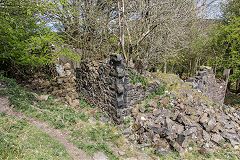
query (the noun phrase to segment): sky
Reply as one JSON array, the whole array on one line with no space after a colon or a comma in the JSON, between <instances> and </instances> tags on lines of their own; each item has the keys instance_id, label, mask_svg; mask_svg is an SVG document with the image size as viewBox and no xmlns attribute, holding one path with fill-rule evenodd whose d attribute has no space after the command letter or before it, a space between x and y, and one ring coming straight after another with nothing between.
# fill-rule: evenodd
<instances>
[{"instance_id":1,"label":"sky","mask_svg":"<svg viewBox=\"0 0 240 160\"><path fill-rule=\"evenodd\" d=\"M224 0L217 0L209 6L205 12L207 13L207 17L205 18L210 19L215 19L219 18L220 15L221 17L221 10L220 3L224 3L226 1ZM212 0L208 0L209 2Z\"/></svg>"}]
</instances>

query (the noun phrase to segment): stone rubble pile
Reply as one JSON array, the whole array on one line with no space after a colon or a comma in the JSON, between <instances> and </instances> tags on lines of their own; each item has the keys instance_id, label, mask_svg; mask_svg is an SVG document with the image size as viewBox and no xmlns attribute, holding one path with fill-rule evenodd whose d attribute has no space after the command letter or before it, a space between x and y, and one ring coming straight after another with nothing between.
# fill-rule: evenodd
<instances>
[{"instance_id":1,"label":"stone rubble pile","mask_svg":"<svg viewBox=\"0 0 240 160\"><path fill-rule=\"evenodd\" d=\"M191 102L185 102L181 99L174 98L170 98L171 96L162 95L149 100L139 105L133 109L132 114L135 121L132 127L132 132L128 131L126 135L131 139L138 143L142 144L144 146L148 146L150 145L154 147L159 154L166 154L169 148L172 147L176 149L180 154L189 149L189 144L194 141L201 145L207 151L218 146L227 141L230 142L235 149L239 149L240 137L240 112L234 108L229 107L224 110L219 108L219 106L215 106L211 109L203 104L191 107L188 103Z\"/></svg>"},{"instance_id":2,"label":"stone rubble pile","mask_svg":"<svg viewBox=\"0 0 240 160\"><path fill-rule=\"evenodd\" d=\"M127 73L126 76L127 82L125 88L126 86L127 98L127 104L128 108L132 109L133 108L139 103L143 101L146 97L148 95L156 91L156 89L162 86L162 83L160 81L156 80L148 84L147 83L147 88L144 88L142 84L140 83L133 84L131 83L130 82L131 79L129 77Z\"/></svg>"}]
</instances>

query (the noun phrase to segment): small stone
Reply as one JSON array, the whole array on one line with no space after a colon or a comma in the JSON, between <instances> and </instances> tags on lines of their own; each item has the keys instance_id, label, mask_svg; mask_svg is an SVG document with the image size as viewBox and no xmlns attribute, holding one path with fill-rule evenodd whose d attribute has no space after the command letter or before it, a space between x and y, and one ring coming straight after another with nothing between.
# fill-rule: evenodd
<instances>
[{"instance_id":1,"label":"small stone","mask_svg":"<svg viewBox=\"0 0 240 160\"><path fill-rule=\"evenodd\" d=\"M162 155L164 155L168 154L168 149L163 147L158 147L158 150L157 148L156 153L158 153Z\"/></svg>"},{"instance_id":2,"label":"small stone","mask_svg":"<svg viewBox=\"0 0 240 160\"><path fill-rule=\"evenodd\" d=\"M212 118L212 120L211 118L206 127L206 131L208 131L208 132L212 130L213 130L217 123L216 123L215 119Z\"/></svg>"},{"instance_id":3,"label":"small stone","mask_svg":"<svg viewBox=\"0 0 240 160\"><path fill-rule=\"evenodd\" d=\"M144 121L147 119L145 117L141 117L141 120Z\"/></svg>"},{"instance_id":4,"label":"small stone","mask_svg":"<svg viewBox=\"0 0 240 160\"><path fill-rule=\"evenodd\" d=\"M136 158L132 157L124 159L125 160L138 160Z\"/></svg>"},{"instance_id":5,"label":"small stone","mask_svg":"<svg viewBox=\"0 0 240 160\"><path fill-rule=\"evenodd\" d=\"M138 153L138 155L136 155L142 159L140 160L149 160L149 156L147 154L143 153ZM142 148L143 150L145 149L143 148Z\"/></svg>"},{"instance_id":6,"label":"small stone","mask_svg":"<svg viewBox=\"0 0 240 160\"><path fill-rule=\"evenodd\" d=\"M239 146L234 146L235 151L236 150L239 150Z\"/></svg>"},{"instance_id":7,"label":"small stone","mask_svg":"<svg viewBox=\"0 0 240 160\"><path fill-rule=\"evenodd\" d=\"M124 156L126 153L123 151L118 151L118 153L120 156Z\"/></svg>"},{"instance_id":8,"label":"small stone","mask_svg":"<svg viewBox=\"0 0 240 160\"><path fill-rule=\"evenodd\" d=\"M208 123L209 119L207 116L209 114L205 113L204 113L201 118L200 121L202 124Z\"/></svg>"},{"instance_id":9,"label":"small stone","mask_svg":"<svg viewBox=\"0 0 240 160\"><path fill-rule=\"evenodd\" d=\"M161 114L161 110L159 109L154 109L152 114L154 115L152 116L157 116Z\"/></svg>"},{"instance_id":10,"label":"small stone","mask_svg":"<svg viewBox=\"0 0 240 160\"><path fill-rule=\"evenodd\" d=\"M201 149L199 151L200 154L205 155L207 154L207 149L205 147L201 147Z\"/></svg>"},{"instance_id":11,"label":"small stone","mask_svg":"<svg viewBox=\"0 0 240 160\"><path fill-rule=\"evenodd\" d=\"M182 102L179 106L180 110L184 111L185 110L185 106Z\"/></svg>"},{"instance_id":12,"label":"small stone","mask_svg":"<svg viewBox=\"0 0 240 160\"><path fill-rule=\"evenodd\" d=\"M70 76L72 74L70 70L68 70L65 72L66 76Z\"/></svg>"},{"instance_id":13,"label":"small stone","mask_svg":"<svg viewBox=\"0 0 240 160\"><path fill-rule=\"evenodd\" d=\"M109 158L102 152L95 152L93 155L93 159L96 160L109 160Z\"/></svg>"},{"instance_id":14,"label":"small stone","mask_svg":"<svg viewBox=\"0 0 240 160\"><path fill-rule=\"evenodd\" d=\"M181 134L179 135L178 136L176 140L176 142L178 142L181 146L182 144L186 138L187 137L182 134Z\"/></svg>"},{"instance_id":15,"label":"small stone","mask_svg":"<svg viewBox=\"0 0 240 160\"><path fill-rule=\"evenodd\" d=\"M49 97L49 95L41 95L39 98L40 101L47 101Z\"/></svg>"},{"instance_id":16,"label":"small stone","mask_svg":"<svg viewBox=\"0 0 240 160\"><path fill-rule=\"evenodd\" d=\"M122 133L125 135L130 135L132 131L131 128L126 128Z\"/></svg>"},{"instance_id":17,"label":"small stone","mask_svg":"<svg viewBox=\"0 0 240 160\"><path fill-rule=\"evenodd\" d=\"M225 141L223 137L221 135L217 134L213 134L211 138L211 140L219 144L220 143Z\"/></svg>"},{"instance_id":18,"label":"small stone","mask_svg":"<svg viewBox=\"0 0 240 160\"><path fill-rule=\"evenodd\" d=\"M139 107L139 111L142 113L146 112L145 111L145 108L143 107Z\"/></svg>"},{"instance_id":19,"label":"small stone","mask_svg":"<svg viewBox=\"0 0 240 160\"><path fill-rule=\"evenodd\" d=\"M72 92L71 97L73 100L78 98L78 96L79 98L78 93L73 93Z\"/></svg>"},{"instance_id":20,"label":"small stone","mask_svg":"<svg viewBox=\"0 0 240 160\"><path fill-rule=\"evenodd\" d=\"M172 145L177 151L178 152L180 153L178 154L183 154L184 153L184 149L176 142L173 142Z\"/></svg>"},{"instance_id":21,"label":"small stone","mask_svg":"<svg viewBox=\"0 0 240 160\"><path fill-rule=\"evenodd\" d=\"M232 145L232 146L236 146L240 144L239 142L233 139L230 139L230 141Z\"/></svg>"},{"instance_id":22,"label":"small stone","mask_svg":"<svg viewBox=\"0 0 240 160\"><path fill-rule=\"evenodd\" d=\"M188 136L196 132L197 132L197 127L192 127L188 129L183 132L184 135L187 136Z\"/></svg>"},{"instance_id":23,"label":"small stone","mask_svg":"<svg viewBox=\"0 0 240 160\"><path fill-rule=\"evenodd\" d=\"M210 141L211 137L204 129L203 131L203 139L206 141Z\"/></svg>"},{"instance_id":24,"label":"small stone","mask_svg":"<svg viewBox=\"0 0 240 160\"><path fill-rule=\"evenodd\" d=\"M65 70L70 70L71 69L71 65L68 63L67 62L64 66Z\"/></svg>"},{"instance_id":25,"label":"small stone","mask_svg":"<svg viewBox=\"0 0 240 160\"><path fill-rule=\"evenodd\" d=\"M49 95L42 95L38 96L36 93L32 93L36 99L40 101L44 101L48 100Z\"/></svg>"},{"instance_id":26,"label":"small stone","mask_svg":"<svg viewBox=\"0 0 240 160\"><path fill-rule=\"evenodd\" d=\"M96 124L97 122L97 120L95 118L91 117L87 120L92 124Z\"/></svg>"},{"instance_id":27,"label":"small stone","mask_svg":"<svg viewBox=\"0 0 240 160\"><path fill-rule=\"evenodd\" d=\"M150 102L149 100L147 104L151 106L149 107L157 108L158 107L157 103L153 100L150 100Z\"/></svg>"},{"instance_id":28,"label":"small stone","mask_svg":"<svg viewBox=\"0 0 240 160\"><path fill-rule=\"evenodd\" d=\"M170 100L170 98L168 97L163 98L161 101L161 105L162 103L165 108L168 104Z\"/></svg>"},{"instance_id":29,"label":"small stone","mask_svg":"<svg viewBox=\"0 0 240 160\"><path fill-rule=\"evenodd\" d=\"M73 102L69 104L73 107L78 107L80 103L78 99L76 99L72 101Z\"/></svg>"}]
</instances>

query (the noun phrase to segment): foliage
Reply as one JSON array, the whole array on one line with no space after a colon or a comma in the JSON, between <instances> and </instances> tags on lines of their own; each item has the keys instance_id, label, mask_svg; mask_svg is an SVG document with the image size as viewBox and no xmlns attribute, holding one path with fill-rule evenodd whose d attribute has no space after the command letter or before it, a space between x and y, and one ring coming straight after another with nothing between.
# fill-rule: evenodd
<instances>
[{"instance_id":1,"label":"foliage","mask_svg":"<svg viewBox=\"0 0 240 160\"><path fill-rule=\"evenodd\" d=\"M0 10L0 33L1 37L0 48L1 53L0 56L0 65L6 64L11 65L19 65L31 66L35 67L38 66L42 66L50 63L60 54L67 54L71 55L71 53L65 49L66 50L61 50L57 53L50 47L55 44L55 48L61 48L64 42L61 36L51 30L47 28L47 24L43 23L42 19L42 15L45 10L44 5L42 5L41 1L38 2L26 0L7 0L9 1L0 2L1 5Z\"/></svg>"},{"instance_id":2,"label":"foliage","mask_svg":"<svg viewBox=\"0 0 240 160\"><path fill-rule=\"evenodd\" d=\"M239 1L233 1L231 0L224 6L223 11L224 13L223 18L223 22L216 30L214 34L213 39L212 47L216 53L217 65L217 69L221 71L222 72L225 68L229 68L232 69L233 74L231 74L230 79L231 81L235 81L239 79L240 79L240 18Z\"/></svg>"}]
</instances>

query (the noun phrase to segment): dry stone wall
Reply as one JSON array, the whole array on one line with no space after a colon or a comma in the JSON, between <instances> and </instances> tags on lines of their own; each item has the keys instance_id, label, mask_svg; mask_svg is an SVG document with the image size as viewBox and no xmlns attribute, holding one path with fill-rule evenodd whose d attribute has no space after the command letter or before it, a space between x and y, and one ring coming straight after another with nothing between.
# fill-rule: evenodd
<instances>
[{"instance_id":1,"label":"dry stone wall","mask_svg":"<svg viewBox=\"0 0 240 160\"><path fill-rule=\"evenodd\" d=\"M194 89L199 92L200 92L205 96L206 96L215 101L219 103L219 104L223 104L224 102L226 89L226 85L227 85L225 81L220 82L222 83L217 83L216 80L215 76L211 67L203 66L201 66L200 69L201 70L197 72L197 76L191 78L185 81L187 82L191 82L192 84L193 89Z\"/></svg>"},{"instance_id":2,"label":"dry stone wall","mask_svg":"<svg viewBox=\"0 0 240 160\"><path fill-rule=\"evenodd\" d=\"M78 90L83 96L87 102L95 106L102 108L103 111L107 112L114 121L121 121L122 116L126 111L126 100L125 79L125 75L124 71L125 67L123 63L122 64L122 59L120 55L112 55L109 61L103 62L93 62L83 61L80 66L81 67L76 69L76 73L78 88Z\"/></svg>"},{"instance_id":3,"label":"dry stone wall","mask_svg":"<svg viewBox=\"0 0 240 160\"><path fill-rule=\"evenodd\" d=\"M145 90L142 85L138 83L135 85L130 83L130 79L126 71L125 65L122 61L121 55L117 54L115 55L111 55L110 59L104 62L103 61L99 62L94 62L82 61L80 68L76 68L76 75L78 87L78 92L80 92L88 103L90 103L101 108L116 122L120 122L124 120L124 118L130 115L132 109L138 102L142 101L147 94L154 91L160 84L155 82L150 84Z\"/></svg>"},{"instance_id":4,"label":"dry stone wall","mask_svg":"<svg viewBox=\"0 0 240 160\"><path fill-rule=\"evenodd\" d=\"M56 66L58 74L55 78L52 79L52 81L46 80L47 75L43 74L36 74L33 79L30 79L30 86L26 86L31 88L34 90L40 91L47 94L50 94L57 97L56 101L60 101L68 104L73 107L78 107L79 105L79 96L76 89L76 79L74 71L71 67L69 63L67 63L63 66L59 65Z\"/></svg>"}]
</instances>

